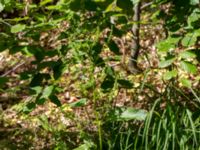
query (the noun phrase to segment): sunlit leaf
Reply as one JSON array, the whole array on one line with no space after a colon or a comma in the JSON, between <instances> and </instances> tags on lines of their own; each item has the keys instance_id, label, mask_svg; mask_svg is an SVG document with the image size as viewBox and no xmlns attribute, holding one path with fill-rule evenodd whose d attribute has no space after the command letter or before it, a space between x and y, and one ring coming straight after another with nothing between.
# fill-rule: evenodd
<instances>
[{"instance_id":1,"label":"sunlit leaf","mask_svg":"<svg viewBox=\"0 0 200 150\"><path fill-rule=\"evenodd\" d=\"M34 86L36 87L33 87L30 89L34 91L34 94L39 95L42 91L43 87L39 86Z\"/></svg>"},{"instance_id":2,"label":"sunlit leaf","mask_svg":"<svg viewBox=\"0 0 200 150\"><path fill-rule=\"evenodd\" d=\"M109 119L113 121L122 121L137 120L145 120L145 119L147 115L147 111L141 109L137 109L130 107L127 108L123 107L118 107L116 108L110 112L109 117L108 115L108 119Z\"/></svg>"},{"instance_id":3,"label":"sunlit leaf","mask_svg":"<svg viewBox=\"0 0 200 150\"><path fill-rule=\"evenodd\" d=\"M22 24L17 24L11 27L11 33L17 33L23 31L26 27L26 25Z\"/></svg>"},{"instance_id":4,"label":"sunlit leaf","mask_svg":"<svg viewBox=\"0 0 200 150\"><path fill-rule=\"evenodd\" d=\"M39 5L40 5L40 7L52 2L54 0L42 0Z\"/></svg>"},{"instance_id":5,"label":"sunlit leaf","mask_svg":"<svg viewBox=\"0 0 200 150\"><path fill-rule=\"evenodd\" d=\"M199 4L199 0L190 0L190 4L192 5L196 5Z\"/></svg>"},{"instance_id":6,"label":"sunlit leaf","mask_svg":"<svg viewBox=\"0 0 200 150\"><path fill-rule=\"evenodd\" d=\"M54 89L54 85L50 85L50 86L45 87L43 91L42 96L39 98L48 98L52 93Z\"/></svg>"},{"instance_id":7,"label":"sunlit leaf","mask_svg":"<svg viewBox=\"0 0 200 150\"><path fill-rule=\"evenodd\" d=\"M170 50L175 48L180 39L180 37L168 37L167 39L160 42L155 46L158 48L159 52L168 52Z\"/></svg>"},{"instance_id":8,"label":"sunlit leaf","mask_svg":"<svg viewBox=\"0 0 200 150\"><path fill-rule=\"evenodd\" d=\"M173 71L169 71L165 73L163 77L165 81L166 80L169 80L177 76L177 74L178 74L176 70L171 70Z\"/></svg>"},{"instance_id":9,"label":"sunlit leaf","mask_svg":"<svg viewBox=\"0 0 200 150\"><path fill-rule=\"evenodd\" d=\"M181 58L186 58L184 59L191 58L195 58L196 56L195 52L191 50L187 50L183 52L182 52L179 54Z\"/></svg>"},{"instance_id":10,"label":"sunlit leaf","mask_svg":"<svg viewBox=\"0 0 200 150\"><path fill-rule=\"evenodd\" d=\"M0 2L0 12L2 12L3 11L5 6Z\"/></svg>"},{"instance_id":11,"label":"sunlit leaf","mask_svg":"<svg viewBox=\"0 0 200 150\"><path fill-rule=\"evenodd\" d=\"M197 66L187 61L181 61L181 63L180 64L182 69L189 73L191 73L195 74L197 71Z\"/></svg>"},{"instance_id":12,"label":"sunlit leaf","mask_svg":"<svg viewBox=\"0 0 200 150\"><path fill-rule=\"evenodd\" d=\"M187 47L188 46L192 46L196 43L197 39L197 37L195 33L189 33L187 34L186 34L184 38L183 38L181 42L183 46Z\"/></svg>"},{"instance_id":13,"label":"sunlit leaf","mask_svg":"<svg viewBox=\"0 0 200 150\"><path fill-rule=\"evenodd\" d=\"M173 57L171 58L169 58L160 62L159 65L160 68L164 68L170 66L175 60L175 58Z\"/></svg>"},{"instance_id":14,"label":"sunlit leaf","mask_svg":"<svg viewBox=\"0 0 200 150\"><path fill-rule=\"evenodd\" d=\"M84 144L82 144L76 148L72 150L84 150L97 149L93 147L96 147L94 143L89 141L84 141Z\"/></svg>"},{"instance_id":15,"label":"sunlit leaf","mask_svg":"<svg viewBox=\"0 0 200 150\"><path fill-rule=\"evenodd\" d=\"M86 105L87 103L87 99L85 98L83 98L75 102L68 104L72 107L81 107Z\"/></svg>"},{"instance_id":16,"label":"sunlit leaf","mask_svg":"<svg viewBox=\"0 0 200 150\"><path fill-rule=\"evenodd\" d=\"M33 102L32 102L28 103L28 104L24 106L22 111L27 114L31 112L36 108L36 104Z\"/></svg>"},{"instance_id":17,"label":"sunlit leaf","mask_svg":"<svg viewBox=\"0 0 200 150\"><path fill-rule=\"evenodd\" d=\"M190 80L186 79L187 78L183 78L179 80L181 81L179 82L181 82L183 86L190 88L191 88L192 85Z\"/></svg>"}]
</instances>

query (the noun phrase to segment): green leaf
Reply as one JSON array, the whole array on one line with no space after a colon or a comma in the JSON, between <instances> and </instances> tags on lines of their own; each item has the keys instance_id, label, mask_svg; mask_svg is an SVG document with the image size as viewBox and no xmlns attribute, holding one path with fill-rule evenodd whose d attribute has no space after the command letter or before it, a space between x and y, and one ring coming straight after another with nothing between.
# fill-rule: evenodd
<instances>
[{"instance_id":1,"label":"green leaf","mask_svg":"<svg viewBox=\"0 0 200 150\"><path fill-rule=\"evenodd\" d=\"M99 42L95 43L95 44L92 48L90 52L93 57L95 57L101 53L103 46L100 42Z\"/></svg>"},{"instance_id":2,"label":"green leaf","mask_svg":"<svg viewBox=\"0 0 200 150\"><path fill-rule=\"evenodd\" d=\"M54 1L52 0L42 0L39 5L40 5L40 7L52 2Z\"/></svg>"},{"instance_id":3,"label":"green leaf","mask_svg":"<svg viewBox=\"0 0 200 150\"><path fill-rule=\"evenodd\" d=\"M0 2L0 12L2 12L3 11L5 6Z\"/></svg>"},{"instance_id":4,"label":"green leaf","mask_svg":"<svg viewBox=\"0 0 200 150\"><path fill-rule=\"evenodd\" d=\"M121 79L117 80L117 81L119 85L119 87L123 88L130 89L133 87L133 83L132 83L128 80L122 79Z\"/></svg>"},{"instance_id":5,"label":"green leaf","mask_svg":"<svg viewBox=\"0 0 200 150\"><path fill-rule=\"evenodd\" d=\"M116 3L118 7L122 9L124 11L128 13L132 13L133 11L133 4L131 0L117 0L117 3Z\"/></svg>"},{"instance_id":6,"label":"green leaf","mask_svg":"<svg viewBox=\"0 0 200 150\"><path fill-rule=\"evenodd\" d=\"M115 76L115 73L113 68L109 66L105 68L105 73L109 76Z\"/></svg>"},{"instance_id":7,"label":"green leaf","mask_svg":"<svg viewBox=\"0 0 200 150\"><path fill-rule=\"evenodd\" d=\"M2 87L5 83L9 81L7 77L0 77L0 87Z\"/></svg>"},{"instance_id":8,"label":"green leaf","mask_svg":"<svg viewBox=\"0 0 200 150\"><path fill-rule=\"evenodd\" d=\"M132 108L133 107L124 108L126 107L118 107L116 108L110 112L108 118L109 116L108 120L109 119L112 121L122 121L137 120L145 120L146 116L147 116L147 112L145 110Z\"/></svg>"},{"instance_id":9,"label":"green leaf","mask_svg":"<svg viewBox=\"0 0 200 150\"><path fill-rule=\"evenodd\" d=\"M35 86L37 87L33 87L30 89L34 91L33 95L34 94L35 95L39 95L42 91L43 88L40 86Z\"/></svg>"},{"instance_id":10,"label":"green leaf","mask_svg":"<svg viewBox=\"0 0 200 150\"><path fill-rule=\"evenodd\" d=\"M181 64L181 68L185 71L189 73L191 73L195 74L197 71L197 66L187 61L181 61L180 66Z\"/></svg>"},{"instance_id":11,"label":"green leaf","mask_svg":"<svg viewBox=\"0 0 200 150\"><path fill-rule=\"evenodd\" d=\"M196 43L197 39L197 37L195 33L189 33L187 34L186 34L184 38L183 38L181 42L183 46L187 47L188 46L192 46Z\"/></svg>"},{"instance_id":12,"label":"green leaf","mask_svg":"<svg viewBox=\"0 0 200 150\"><path fill-rule=\"evenodd\" d=\"M39 105L43 105L45 103L46 99L44 98L37 97L35 103Z\"/></svg>"},{"instance_id":13,"label":"green leaf","mask_svg":"<svg viewBox=\"0 0 200 150\"><path fill-rule=\"evenodd\" d=\"M80 0L72 0L70 4L70 9L73 11L80 11L82 8L82 4Z\"/></svg>"},{"instance_id":14,"label":"green leaf","mask_svg":"<svg viewBox=\"0 0 200 150\"><path fill-rule=\"evenodd\" d=\"M180 39L180 37L168 37L167 39L160 42L155 46L158 48L159 52L167 52L171 49L174 49L179 41Z\"/></svg>"},{"instance_id":15,"label":"green leaf","mask_svg":"<svg viewBox=\"0 0 200 150\"><path fill-rule=\"evenodd\" d=\"M141 1L139 0L130 0L134 6L136 4Z\"/></svg>"},{"instance_id":16,"label":"green leaf","mask_svg":"<svg viewBox=\"0 0 200 150\"><path fill-rule=\"evenodd\" d=\"M180 82L184 85L183 86L190 88L191 88L192 85L190 80L186 79L187 78L182 78L181 80L180 78Z\"/></svg>"},{"instance_id":17,"label":"green leaf","mask_svg":"<svg viewBox=\"0 0 200 150\"><path fill-rule=\"evenodd\" d=\"M22 111L27 114L31 112L31 110L32 112L35 107L36 109L36 104L33 102L31 102L26 105L24 107Z\"/></svg>"},{"instance_id":18,"label":"green leaf","mask_svg":"<svg viewBox=\"0 0 200 150\"><path fill-rule=\"evenodd\" d=\"M110 40L108 44L109 49L114 53L117 55L120 55L120 50L117 44L112 40Z\"/></svg>"},{"instance_id":19,"label":"green leaf","mask_svg":"<svg viewBox=\"0 0 200 150\"><path fill-rule=\"evenodd\" d=\"M107 75L104 80L102 84L101 83L101 88L103 91L104 92L110 92L108 91L112 90L113 86L114 88L115 79L111 76Z\"/></svg>"},{"instance_id":20,"label":"green leaf","mask_svg":"<svg viewBox=\"0 0 200 150\"><path fill-rule=\"evenodd\" d=\"M175 57L169 57L171 58L167 58L167 59L160 62L159 65L160 68L164 68L169 66L175 61Z\"/></svg>"},{"instance_id":21,"label":"green leaf","mask_svg":"<svg viewBox=\"0 0 200 150\"><path fill-rule=\"evenodd\" d=\"M89 11L97 11L97 4L93 1L87 1L89 0L85 1L85 9L87 9Z\"/></svg>"},{"instance_id":22,"label":"green leaf","mask_svg":"<svg viewBox=\"0 0 200 150\"><path fill-rule=\"evenodd\" d=\"M63 63L62 60L58 60L54 66L52 67L53 69L53 75L55 79L55 80L59 79L62 75L66 68L66 64Z\"/></svg>"},{"instance_id":23,"label":"green leaf","mask_svg":"<svg viewBox=\"0 0 200 150\"><path fill-rule=\"evenodd\" d=\"M82 144L78 147L72 150L88 150L97 149L95 147L97 146L92 142L88 141L84 141L84 144Z\"/></svg>"},{"instance_id":24,"label":"green leaf","mask_svg":"<svg viewBox=\"0 0 200 150\"><path fill-rule=\"evenodd\" d=\"M35 75L32 79L30 85L29 83L30 87L40 86L41 85L44 78L43 74L38 73L38 74Z\"/></svg>"},{"instance_id":25,"label":"green leaf","mask_svg":"<svg viewBox=\"0 0 200 150\"><path fill-rule=\"evenodd\" d=\"M188 20L187 20L189 27L192 27L193 29L193 24L194 22L198 22L200 18L200 9L199 8L195 8L197 9L194 9L192 13L191 13L189 17L188 15Z\"/></svg>"},{"instance_id":26,"label":"green leaf","mask_svg":"<svg viewBox=\"0 0 200 150\"><path fill-rule=\"evenodd\" d=\"M195 58L196 56L195 52L192 50L187 50L185 51L180 53L179 55L180 57L185 59L190 58Z\"/></svg>"},{"instance_id":27,"label":"green leaf","mask_svg":"<svg viewBox=\"0 0 200 150\"><path fill-rule=\"evenodd\" d=\"M166 80L169 80L177 76L177 74L178 74L176 70L171 70L173 71L169 71L165 73L163 77L165 81Z\"/></svg>"},{"instance_id":28,"label":"green leaf","mask_svg":"<svg viewBox=\"0 0 200 150\"><path fill-rule=\"evenodd\" d=\"M87 103L87 99L85 98L83 98L75 102L68 104L72 107L81 107L86 105Z\"/></svg>"},{"instance_id":29,"label":"green leaf","mask_svg":"<svg viewBox=\"0 0 200 150\"><path fill-rule=\"evenodd\" d=\"M44 89L41 97L39 98L49 98L49 97L52 93L54 89L54 85L50 85L50 86L45 87L45 89Z\"/></svg>"},{"instance_id":30,"label":"green leaf","mask_svg":"<svg viewBox=\"0 0 200 150\"><path fill-rule=\"evenodd\" d=\"M11 27L11 33L17 33L23 31L26 27L26 25L22 24L18 24Z\"/></svg>"},{"instance_id":31,"label":"green leaf","mask_svg":"<svg viewBox=\"0 0 200 150\"><path fill-rule=\"evenodd\" d=\"M56 95L50 95L49 98L51 101L52 102L58 106L61 106L62 105L60 101Z\"/></svg>"},{"instance_id":32,"label":"green leaf","mask_svg":"<svg viewBox=\"0 0 200 150\"><path fill-rule=\"evenodd\" d=\"M199 0L190 0L190 5L198 5L199 4Z\"/></svg>"}]
</instances>

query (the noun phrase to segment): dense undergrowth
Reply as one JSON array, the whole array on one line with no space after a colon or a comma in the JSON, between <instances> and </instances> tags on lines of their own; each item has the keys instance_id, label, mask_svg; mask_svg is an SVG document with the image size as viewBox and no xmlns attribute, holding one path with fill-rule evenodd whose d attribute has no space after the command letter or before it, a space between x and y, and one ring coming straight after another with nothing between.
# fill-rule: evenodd
<instances>
[{"instance_id":1,"label":"dense undergrowth","mask_svg":"<svg viewBox=\"0 0 200 150\"><path fill-rule=\"evenodd\" d=\"M139 1L127 0L123 1L119 0L63 0L53 1L49 0L37 1L28 1L0 0L0 105L0 149L24 149L87 150L91 149L104 150L172 150L200 150L200 120L199 63L200 59L199 46L200 29L199 23L200 13L199 2L195 0L179 0L175 1L163 0L147 0L141 1L141 20L137 22L133 20L133 8ZM140 54L136 64L142 71L138 74L131 74L127 66L135 36L131 30L135 24L140 24Z\"/></svg>"}]
</instances>

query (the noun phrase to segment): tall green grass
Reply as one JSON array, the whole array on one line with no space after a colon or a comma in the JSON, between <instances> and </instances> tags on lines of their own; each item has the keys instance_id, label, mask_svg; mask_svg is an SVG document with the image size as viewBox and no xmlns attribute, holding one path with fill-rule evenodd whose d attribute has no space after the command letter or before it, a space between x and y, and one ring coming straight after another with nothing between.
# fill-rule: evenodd
<instances>
[{"instance_id":1,"label":"tall green grass","mask_svg":"<svg viewBox=\"0 0 200 150\"><path fill-rule=\"evenodd\" d=\"M179 92L174 89L172 85L166 88L164 93L158 97L152 105L151 110L149 110L148 114L145 121L133 121L109 122L105 123L102 130L103 138L103 149L114 150L179 150L200 150L200 112L199 103L193 104L197 98L198 93L192 96L191 95L190 103L183 95L188 93L180 90ZM165 107L160 108L163 103L165 104Z\"/></svg>"}]
</instances>

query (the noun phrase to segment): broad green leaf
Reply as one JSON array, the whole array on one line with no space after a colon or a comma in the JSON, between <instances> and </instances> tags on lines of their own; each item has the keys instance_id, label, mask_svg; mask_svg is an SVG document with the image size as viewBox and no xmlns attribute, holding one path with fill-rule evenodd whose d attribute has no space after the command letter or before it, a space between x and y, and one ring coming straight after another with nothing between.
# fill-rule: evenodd
<instances>
[{"instance_id":1,"label":"broad green leaf","mask_svg":"<svg viewBox=\"0 0 200 150\"><path fill-rule=\"evenodd\" d=\"M5 83L9 81L7 77L0 77L0 87L2 87Z\"/></svg>"},{"instance_id":2,"label":"broad green leaf","mask_svg":"<svg viewBox=\"0 0 200 150\"><path fill-rule=\"evenodd\" d=\"M53 68L53 75L55 80L59 79L62 75L63 73L66 69L66 64L64 64L62 60L59 59L56 63L52 68Z\"/></svg>"},{"instance_id":3,"label":"broad green leaf","mask_svg":"<svg viewBox=\"0 0 200 150\"><path fill-rule=\"evenodd\" d=\"M195 74L197 71L197 66L187 61L181 61L180 66L181 64L181 68L185 71L189 73L191 73Z\"/></svg>"},{"instance_id":4,"label":"broad green leaf","mask_svg":"<svg viewBox=\"0 0 200 150\"><path fill-rule=\"evenodd\" d=\"M157 44L156 45L157 49L158 47L159 52L167 52L171 49L174 49L179 41L180 39L180 37L168 37L167 39L162 41Z\"/></svg>"},{"instance_id":5,"label":"broad green leaf","mask_svg":"<svg viewBox=\"0 0 200 150\"><path fill-rule=\"evenodd\" d=\"M96 44L92 47L91 52L90 52L93 57L97 57L97 55L101 53L103 46L100 42L96 42L98 43L94 43Z\"/></svg>"},{"instance_id":6,"label":"broad green leaf","mask_svg":"<svg viewBox=\"0 0 200 150\"><path fill-rule=\"evenodd\" d=\"M83 7L81 1L79 0L72 0L70 4L70 9L73 11L80 11L82 8Z\"/></svg>"},{"instance_id":7,"label":"broad green leaf","mask_svg":"<svg viewBox=\"0 0 200 150\"><path fill-rule=\"evenodd\" d=\"M3 11L5 6L0 2L0 12L2 12Z\"/></svg>"},{"instance_id":8,"label":"broad green leaf","mask_svg":"<svg viewBox=\"0 0 200 150\"><path fill-rule=\"evenodd\" d=\"M120 55L120 50L117 44L112 40L110 40L108 44L109 49L117 55Z\"/></svg>"},{"instance_id":9,"label":"broad green leaf","mask_svg":"<svg viewBox=\"0 0 200 150\"><path fill-rule=\"evenodd\" d=\"M68 104L72 107L81 107L86 105L87 103L87 99L85 98L83 98L75 102Z\"/></svg>"},{"instance_id":10,"label":"broad green leaf","mask_svg":"<svg viewBox=\"0 0 200 150\"><path fill-rule=\"evenodd\" d=\"M52 0L42 0L39 5L40 5L40 7L52 2L54 1Z\"/></svg>"},{"instance_id":11,"label":"broad green leaf","mask_svg":"<svg viewBox=\"0 0 200 150\"><path fill-rule=\"evenodd\" d=\"M189 16L187 21L190 28L191 27L194 25L191 23L198 22L200 18L200 9L199 8L195 8L197 9L194 9L190 16Z\"/></svg>"},{"instance_id":12,"label":"broad green leaf","mask_svg":"<svg viewBox=\"0 0 200 150\"><path fill-rule=\"evenodd\" d=\"M173 57L168 59L167 59L160 62L159 65L160 68L164 68L169 66L175 61L175 57Z\"/></svg>"},{"instance_id":13,"label":"broad green leaf","mask_svg":"<svg viewBox=\"0 0 200 150\"><path fill-rule=\"evenodd\" d=\"M87 9L89 11L97 11L97 4L93 1L87 1L89 0L85 1L85 9Z\"/></svg>"},{"instance_id":14,"label":"broad green leaf","mask_svg":"<svg viewBox=\"0 0 200 150\"><path fill-rule=\"evenodd\" d=\"M179 82L181 82L183 86L190 88L191 88L192 85L190 80L186 79L187 78L183 78L179 80L181 81Z\"/></svg>"},{"instance_id":15,"label":"broad green leaf","mask_svg":"<svg viewBox=\"0 0 200 150\"><path fill-rule=\"evenodd\" d=\"M45 87L43 91L42 96L39 98L49 98L49 97L52 93L54 89L54 85L50 85L50 86Z\"/></svg>"},{"instance_id":16,"label":"broad green leaf","mask_svg":"<svg viewBox=\"0 0 200 150\"><path fill-rule=\"evenodd\" d=\"M109 66L105 68L105 73L109 76L110 76L114 77L115 75L114 69L111 67Z\"/></svg>"},{"instance_id":17,"label":"broad green leaf","mask_svg":"<svg viewBox=\"0 0 200 150\"><path fill-rule=\"evenodd\" d=\"M43 105L45 103L46 99L44 98L37 97L35 103L38 105Z\"/></svg>"},{"instance_id":18,"label":"broad green leaf","mask_svg":"<svg viewBox=\"0 0 200 150\"><path fill-rule=\"evenodd\" d=\"M124 12L131 13L133 12L133 2L132 4L131 0L117 0L117 3L116 3L118 7L122 9Z\"/></svg>"},{"instance_id":19,"label":"broad green leaf","mask_svg":"<svg viewBox=\"0 0 200 150\"><path fill-rule=\"evenodd\" d=\"M111 7L114 8L111 6L115 6L113 5L112 4L114 0L94 0L98 6L98 7L102 9L102 11L108 11L110 7L111 9ZM113 12L113 9L112 10Z\"/></svg>"},{"instance_id":20,"label":"broad green leaf","mask_svg":"<svg viewBox=\"0 0 200 150\"><path fill-rule=\"evenodd\" d=\"M112 91L112 89L114 86L115 81L114 77L113 77L109 75L107 75L104 80L102 84L101 83L101 88L103 91L104 92L109 92L111 89Z\"/></svg>"},{"instance_id":21,"label":"broad green leaf","mask_svg":"<svg viewBox=\"0 0 200 150\"><path fill-rule=\"evenodd\" d=\"M24 106L22 111L27 114L34 110L36 108L36 104L33 102L32 102L28 103L28 104Z\"/></svg>"},{"instance_id":22,"label":"broad green leaf","mask_svg":"<svg viewBox=\"0 0 200 150\"><path fill-rule=\"evenodd\" d=\"M190 58L195 58L196 56L195 51L190 50L186 50L186 51L180 53L179 55L180 57L185 59Z\"/></svg>"},{"instance_id":23,"label":"broad green leaf","mask_svg":"<svg viewBox=\"0 0 200 150\"><path fill-rule=\"evenodd\" d=\"M44 87L38 86L34 87L32 87L31 90L33 90L35 95L38 95L42 92L43 88Z\"/></svg>"},{"instance_id":24,"label":"broad green leaf","mask_svg":"<svg viewBox=\"0 0 200 150\"><path fill-rule=\"evenodd\" d=\"M49 98L50 99L52 103L56 104L57 106L61 106L62 105L60 101L56 95L50 95Z\"/></svg>"},{"instance_id":25,"label":"broad green leaf","mask_svg":"<svg viewBox=\"0 0 200 150\"><path fill-rule=\"evenodd\" d=\"M141 1L139 0L130 0L133 4L134 5L138 3L139 2Z\"/></svg>"},{"instance_id":26,"label":"broad green leaf","mask_svg":"<svg viewBox=\"0 0 200 150\"><path fill-rule=\"evenodd\" d=\"M114 121L122 121L137 120L145 120L145 119L147 115L147 111L141 109L137 109L130 107L127 108L123 107L118 107L116 108L110 112L109 116L108 116L109 118L107 119Z\"/></svg>"},{"instance_id":27,"label":"broad green leaf","mask_svg":"<svg viewBox=\"0 0 200 150\"><path fill-rule=\"evenodd\" d=\"M127 89L131 89L133 87L133 83L132 83L128 80L122 79L121 79L117 80L117 81L119 85L119 87L126 88Z\"/></svg>"},{"instance_id":28,"label":"broad green leaf","mask_svg":"<svg viewBox=\"0 0 200 150\"><path fill-rule=\"evenodd\" d=\"M30 87L40 86L44 78L43 74L38 73L38 74L35 75L32 79L29 85L30 85Z\"/></svg>"},{"instance_id":29,"label":"broad green leaf","mask_svg":"<svg viewBox=\"0 0 200 150\"><path fill-rule=\"evenodd\" d=\"M193 5L198 5L199 4L199 0L190 0L190 4Z\"/></svg>"},{"instance_id":30,"label":"broad green leaf","mask_svg":"<svg viewBox=\"0 0 200 150\"><path fill-rule=\"evenodd\" d=\"M26 25L22 24L18 24L11 27L11 33L17 33L23 31L26 27Z\"/></svg>"},{"instance_id":31,"label":"broad green leaf","mask_svg":"<svg viewBox=\"0 0 200 150\"><path fill-rule=\"evenodd\" d=\"M83 144L78 147L72 150L88 150L97 149L94 147L96 147L94 143L89 141L84 141L84 144Z\"/></svg>"},{"instance_id":32,"label":"broad green leaf","mask_svg":"<svg viewBox=\"0 0 200 150\"><path fill-rule=\"evenodd\" d=\"M196 43L197 39L197 37L195 33L189 33L187 34L186 34L184 38L183 38L181 42L183 46L187 47L188 46L192 46Z\"/></svg>"},{"instance_id":33,"label":"broad green leaf","mask_svg":"<svg viewBox=\"0 0 200 150\"><path fill-rule=\"evenodd\" d=\"M171 70L173 71L169 71L165 73L163 77L164 79L165 80L169 80L177 76L177 71L175 70Z\"/></svg>"}]
</instances>

